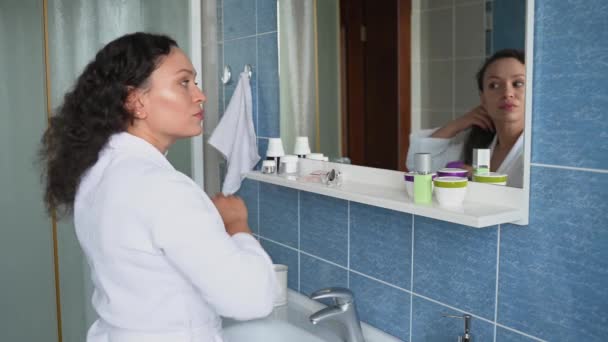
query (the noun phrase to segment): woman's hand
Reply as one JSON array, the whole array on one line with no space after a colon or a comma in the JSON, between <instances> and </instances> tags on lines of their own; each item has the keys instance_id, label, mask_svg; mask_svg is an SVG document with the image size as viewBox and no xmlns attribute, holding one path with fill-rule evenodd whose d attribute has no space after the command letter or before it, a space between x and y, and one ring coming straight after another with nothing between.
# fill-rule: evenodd
<instances>
[{"instance_id":1,"label":"woman's hand","mask_svg":"<svg viewBox=\"0 0 608 342\"><path fill-rule=\"evenodd\" d=\"M246 206L241 198L237 196L225 196L222 194L217 194L211 199L218 211L224 223L226 231L230 236L242 232L251 234L251 231L248 225L247 220L248 215Z\"/></svg>"},{"instance_id":2,"label":"woman's hand","mask_svg":"<svg viewBox=\"0 0 608 342\"><path fill-rule=\"evenodd\" d=\"M474 108L462 116L450 122L433 133L430 137L439 138L445 138L449 139L463 131L473 126L478 126L487 131L494 131L495 129L492 120L484 107L481 105Z\"/></svg>"}]
</instances>

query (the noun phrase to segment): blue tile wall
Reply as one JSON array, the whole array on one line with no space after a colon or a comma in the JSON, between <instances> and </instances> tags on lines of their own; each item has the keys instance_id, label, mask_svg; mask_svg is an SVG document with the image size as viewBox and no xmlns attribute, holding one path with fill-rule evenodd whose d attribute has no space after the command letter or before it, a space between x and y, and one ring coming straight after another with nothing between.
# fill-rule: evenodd
<instances>
[{"instance_id":1,"label":"blue tile wall","mask_svg":"<svg viewBox=\"0 0 608 342\"><path fill-rule=\"evenodd\" d=\"M387 285L360 275L356 273L350 273L350 287L355 295L357 308L360 315L360 319L369 323L392 335L404 340L409 339L410 306L410 294L402 290Z\"/></svg>"},{"instance_id":2,"label":"blue tile wall","mask_svg":"<svg viewBox=\"0 0 608 342\"><path fill-rule=\"evenodd\" d=\"M475 341L512 342L545 341L606 341L608 336L608 118L608 3L603 0L573 1L535 0L535 41L530 224L526 227L507 225L483 229L474 229L345 201L336 200L263 183L247 181L241 191L250 211L250 224L254 226L256 214L261 242L274 260L289 265L289 287L307 294L325 286L348 286L355 292L361 319L405 341L436 341L455 340L462 332L462 322L443 318L442 314L473 314L472 331ZM237 64L246 62L254 66L256 125L260 155L265 153L268 137L279 136L279 121L276 49L276 0L225 0L223 6L224 60ZM234 87L226 89L226 103Z\"/></svg>"},{"instance_id":3,"label":"blue tile wall","mask_svg":"<svg viewBox=\"0 0 608 342\"><path fill-rule=\"evenodd\" d=\"M498 322L505 325L547 340L570 340L599 341L608 337L608 217L607 212L608 174L595 173L573 170L533 167L532 174L534 180L531 191L532 215L528 228L509 227L504 229L501 238Z\"/></svg>"},{"instance_id":4,"label":"blue tile wall","mask_svg":"<svg viewBox=\"0 0 608 342\"><path fill-rule=\"evenodd\" d=\"M299 248L299 234L298 195L298 191L270 184L260 183L259 204L259 213L260 235L275 241L292 247Z\"/></svg>"},{"instance_id":5,"label":"blue tile wall","mask_svg":"<svg viewBox=\"0 0 608 342\"><path fill-rule=\"evenodd\" d=\"M227 108L238 83L240 75L243 71L244 65L249 64L256 70L256 47L257 41L256 37L248 37L224 42L224 64L229 65L232 70L232 80L224 88L224 102L225 108ZM254 126L257 121L257 81L257 73L253 72L250 82L253 103L252 107Z\"/></svg>"},{"instance_id":6,"label":"blue tile wall","mask_svg":"<svg viewBox=\"0 0 608 342\"><path fill-rule=\"evenodd\" d=\"M276 0L218 0L218 23L223 28L218 35L220 50L220 56L223 61L221 68L225 65L230 66L232 71L232 81L226 85L220 85L223 97L220 101L220 118L229 103L238 82L240 74L247 63L254 68L250 82L252 92L253 120L258 138L280 137L279 93L277 23L277 15ZM260 151L261 156L265 155L266 149Z\"/></svg>"},{"instance_id":7,"label":"blue tile wall","mask_svg":"<svg viewBox=\"0 0 608 342\"><path fill-rule=\"evenodd\" d=\"M328 287L348 287L348 277L347 270L338 266L308 255L303 253L300 256L301 263L300 264L300 291L305 294L308 295L317 290Z\"/></svg>"},{"instance_id":8,"label":"blue tile wall","mask_svg":"<svg viewBox=\"0 0 608 342\"><path fill-rule=\"evenodd\" d=\"M526 0L495 0L491 1L493 13L492 42L492 52L507 48L525 49L525 38Z\"/></svg>"},{"instance_id":9,"label":"blue tile wall","mask_svg":"<svg viewBox=\"0 0 608 342\"><path fill-rule=\"evenodd\" d=\"M277 31L277 0L257 0L257 32L259 33L272 32Z\"/></svg>"},{"instance_id":10,"label":"blue tile wall","mask_svg":"<svg viewBox=\"0 0 608 342\"><path fill-rule=\"evenodd\" d=\"M288 266L288 287L293 290L299 291L299 266L298 253L297 249L290 248L276 243L261 239L261 243L263 247L269 255L275 264L283 264Z\"/></svg>"},{"instance_id":11,"label":"blue tile wall","mask_svg":"<svg viewBox=\"0 0 608 342\"><path fill-rule=\"evenodd\" d=\"M480 230L422 217L415 217L414 260L414 276L413 291L488 319L493 319L495 310L497 247L497 228L493 227Z\"/></svg>"},{"instance_id":12,"label":"blue tile wall","mask_svg":"<svg viewBox=\"0 0 608 342\"><path fill-rule=\"evenodd\" d=\"M268 142L269 140L265 138L259 138L257 139L258 149L258 154L262 157L260 161L256 166L256 170L257 170L261 169L261 165L263 160L265 159L265 155L268 147Z\"/></svg>"},{"instance_id":13,"label":"blue tile wall","mask_svg":"<svg viewBox=\"0 0 608 342\"><path fill-rule=\"evenodd\" d=\"M256 1L248 0L223 0L223 37L225 41L244 37L256 35Z\"/></svg>"},{"instance_id":14,"label":"blue tile wall","mask_svg":"<svg viewBox=\"0 0 608 342\"><path fill-rule=\"evenodd\" d=\"M534 133L532 137L532 161L537 163L603 169L608 169L608 117L607 113L608 101L606 94L608 87L608 17L608 2L599 0L581 2L573 1L554 1L545 0L536 2L535 50L533 120ZM566 13L569 20L563 20Z\"/></svg>"},{"instance_id":15,"label":"blue tile wall","mask_svg":"<svg viewBox=\"0 0 608 342\"><path fill-rule=\"evenodd\" d=\"M464 334L464 320L450 317L446 317L446 315L458 316L462 317L462 313L414 295L412 301L412 341L442 342L447 341L457 341L456 337ZM494 332L494 324L472 316L470 323L471 334L474 341L492 341Z\"/></svg>"},{"instance_id":16,"label":"blue tile wall","mask_svg":"<svg viewBox=\"0 0 608 342\"><path fill-rule=\"evenodd\" d=\"M496 342L527 342L538 341L537 339L526 336L516 332L505 329L501 327L497 327L496 336Z\"/></svg>"},{"instance_id":17,"label":"blue tile wall","mask_svg":"<svg viewBox=\"0 0 608 342\"><path fill-rule=\"evenodd\" d=\"M258 218L259 210L258 205L259 183L248 179L244 179L242 183L237 195L241 197L245 203L248 210L248 223L253 232L259 235L259 231Z\"/></svg>"},{"instance_id":18,"label":"blue tile wall","mask_svg":"<svg viewBox=\"0 0 608 342\"><path fill-rule=\"evenodd\" d=\"M348 202L343 200L311 193L301 192L300 199L300 227L301 231L300 236L300 249L305 252L318 256L329 261L347 267L347 255L348 231L347 210Z\"/></svg>"},{"instance_id":19,"label":"blue tile wall","mask_svg":"<svg viewBox=\"0 0 608 342\"><path fill-rule=\"evenodd\" d=\"M385 281L405 289L411 289L410 279L411 275L412 215L357 203L350 203L350 268L354 270L371 276L380 280Z\"/></svg>"},{"instance_id":20,"label":"blue tile wall","mask_svg":"<svg viewBox=\"0 0 608 342\"><path fill-rule=\"evenodd\" d=\"M279 117L280 113L279 90L279 78L277 64L278 58L277 39L277 32L259 35L257 39L258 49L258 73L259 77L258 86L259 84L258 106L257 111L264 114L258 117L257 126L257 135L263 137L280 137L280 125Z\"/></svg>"}]
</instances>

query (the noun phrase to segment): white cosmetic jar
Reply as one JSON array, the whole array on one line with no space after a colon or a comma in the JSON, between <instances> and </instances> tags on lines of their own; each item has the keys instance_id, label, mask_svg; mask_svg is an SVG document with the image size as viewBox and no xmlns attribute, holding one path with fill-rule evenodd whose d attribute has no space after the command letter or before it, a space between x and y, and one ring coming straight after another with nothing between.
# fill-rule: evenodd
<instances>
[{"instance_id":1,"label":"white cosmetic jar","mask_svg":"<svg viewBox=\"0 0 608 342\"><path fill-rule=\"evenodd\" d=\"M449 176L447 177L437 177L434 181L434 194L440 206L445 207L456 207L461 206L465 198L468 183L468 179L464 177L455 177Z\"/></svg>"},{"instance_id":2,"label":"white cosmetic jar","mask_svg":"<svg viewBox=\"0 0 608 342\"><path fill-rule=\"evenodd\" d=\"M294 155L286 155L281 158L280 162L279 173L284 174L296 174L298 171L298 157Z\"/></svg>"},{"instance_id":3,"label":"white cosmetic jar","mask_svg":"<svg viewBox=\"0 0 608 342\"><path fill-rule=\"evenodd\" d=\"M508 176L509 175L492 172L490 172L490 173L482 175L473 175L473 181L476 182L488 184L499 185L503 185L503 186L507 184Z\"/></svg>"}]
</instances>

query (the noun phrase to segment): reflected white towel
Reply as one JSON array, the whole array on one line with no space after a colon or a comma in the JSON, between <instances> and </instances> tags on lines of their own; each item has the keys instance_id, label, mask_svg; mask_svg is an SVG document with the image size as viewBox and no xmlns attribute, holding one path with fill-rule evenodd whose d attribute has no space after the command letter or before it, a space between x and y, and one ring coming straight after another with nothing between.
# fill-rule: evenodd
<instances>
[{"instance_id":1,"label":"reflected white towel","mask_svg":"<svg viewBox=\"0 0 608 342\"><path fill-rule=\"evenodd\" d=\"M252 118L252 99L251 90L248 73L244 72L240 74L238 83L228 106L222 118L209 139L209 143L224 155L228 164L228 168L222 189L222 192L226 195L232 194L239 189L245 174L253 169L260 159L257 146L257 141Z\"/></svg>"}]
</instances>

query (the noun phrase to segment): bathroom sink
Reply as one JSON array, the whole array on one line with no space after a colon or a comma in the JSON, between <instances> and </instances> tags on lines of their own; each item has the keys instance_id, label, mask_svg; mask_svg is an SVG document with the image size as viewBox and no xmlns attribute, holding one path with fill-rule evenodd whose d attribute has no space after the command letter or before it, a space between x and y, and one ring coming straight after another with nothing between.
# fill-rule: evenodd
<instances>
[{"instance_id":1,"label":"bathroom sink","mask_svg":"<svg viewBox=\"0 0 608 342\"><path fill-rule=\"evenodd\" d=\"M308 318L312 311L303 306L299 305L292 300L287 305L278 307L266 318L246 321L240 321L224 318L223 323L224 338L226 342L339 342L344 340L338 335L341 331L340 327L336 327L330 323L314 325L310 322Z\"/></svg>"},{"instance_id":2,"label":"bathroom sink","mask_svg":"<svg viewBox=\"0 0 608 342\"><path fill-rule=\"evenodd\" d=\"M225 342L344 342L344 327L332 320L323 321L315 325L310 322L309 316L325 306L288 288L288 305L276 307L268 317L246 321L239 321L227 318L222 319L223 332ZM362 322L364 338L368 342L396 342L401 341Z\"/></svg>"},{"instance_id":3,"label":"bathroom sink","mask_svg":"<svg viewBox=\"0 0 608 342\"><path fill-rule=\"evenodd\" d=\"M244 322L227 327L224 331L224 338L226 342L283 342L287 341L294 342L326 342L331 341L324 339L294 325L281 320L264 319L262 320L257 320ZM340 338L334 341L341 341Z\"/></svg>"}]
</instances>

